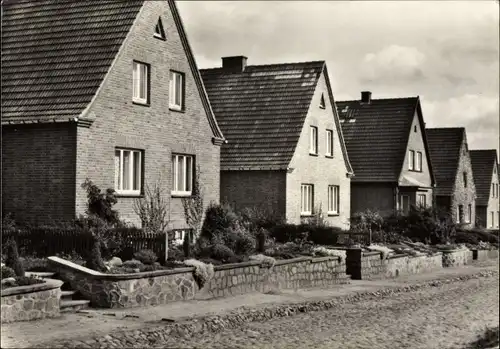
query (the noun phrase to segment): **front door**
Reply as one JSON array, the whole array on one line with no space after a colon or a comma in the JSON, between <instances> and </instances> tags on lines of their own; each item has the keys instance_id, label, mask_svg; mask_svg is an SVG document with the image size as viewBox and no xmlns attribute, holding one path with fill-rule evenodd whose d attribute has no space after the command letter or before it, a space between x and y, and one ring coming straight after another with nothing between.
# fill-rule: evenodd
<instances>
[{"instance_id":1,"label":"front door","mask_svg":"<svg viewBox=\"0 0 500 349\"><path fill-rule=\"evenodd\" d=\"M408 214L410 206L410 196L408 195L401 195L400 206L401 211L405 214Z\"/></svg>"}]
</instances>

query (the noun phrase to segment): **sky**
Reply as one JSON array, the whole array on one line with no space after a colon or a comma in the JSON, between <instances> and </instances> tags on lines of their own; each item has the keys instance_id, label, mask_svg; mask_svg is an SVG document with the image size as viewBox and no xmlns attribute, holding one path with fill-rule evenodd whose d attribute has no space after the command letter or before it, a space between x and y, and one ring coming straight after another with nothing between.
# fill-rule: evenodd
<instances>
[{"instance_id":1,"label":"sky","mask_svg":"<svg viewBox=\"0 0 500 349\"><path fill-rule=\"evenodd\" d=\"M178 1L178 7L199 68L221 67L221 57L243 55L248 57L248 64L262 64L325 60L327 64L335 100L360 99L360 91L372 91L372 98L382 98L420 96L426 127L466 127L469 149L499 149L499 74L499 2L492 0L475 1Z\"/></svg>"}]
</instances>

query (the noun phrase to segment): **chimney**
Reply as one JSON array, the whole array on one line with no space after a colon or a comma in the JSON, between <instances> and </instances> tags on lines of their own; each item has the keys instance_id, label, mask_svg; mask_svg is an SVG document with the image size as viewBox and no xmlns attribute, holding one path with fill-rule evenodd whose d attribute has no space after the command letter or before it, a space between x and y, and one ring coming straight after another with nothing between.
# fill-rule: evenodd
<instances>
[{"instance_id":1,"label":"chimney","mask_svg":"<svg viewBox=\"0 0 500 349\"><path fill-rule=\"evenodd\" d=\"M371 92L369 91L362 91L361 94L361 102L364 103L370 104L371 100Z\"/></svg>"},{"instance_id":2,"label":"chimney","mask_svg":"<svg viewBox=\"0 0 500 349\"><path fill-rule=\"evenodd\" d=\"M247 57L243 56L233 56L229 57L222 57L222 67L225 71L232 72L242 72L245 70L247 62Z\"/></svg>"}]
</instances>

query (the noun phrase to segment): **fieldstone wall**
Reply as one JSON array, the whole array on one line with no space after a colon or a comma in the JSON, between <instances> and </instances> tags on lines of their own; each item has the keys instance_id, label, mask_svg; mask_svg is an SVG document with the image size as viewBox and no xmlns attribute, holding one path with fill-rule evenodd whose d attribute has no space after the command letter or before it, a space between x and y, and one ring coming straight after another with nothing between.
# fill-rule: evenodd
<instances>
[{"instance_id":1,"label":"fieldstone wall","mask_svg":"<svg viewBox=\"0 0 500 349\"><path fill-rule=\"evenodd\" d=\"M173 270L130 274L103 274L61 259L56 257L49 257L51 265L63 280L69 283L73 289L78 290L85 298L90 300L92 306L110 308L121 308L156 305L197 298L208 299L212 298L230 296L252 292L266 292L277 289L295 289L348 283L350 279L346 274L346 263L338 257L329 257L315 258L307 257L278 261L271 269L257 261L216 266L214 276L201 290L193 277L194 268L181 268Z\"/></svg>"},{"instance_id":2,"label":"fieldstone wall","mask_svg":"<svg viewBox=\"0 0 500 349\"><path fill-rule=\"evenodd\" d=\"M56 280L46 279L46 283L26 286L14 287L2 290L1 301L1 322L5 323L57 317L60 315L60 302L62 281Z\"/></svg>"},{"instance_id":3,"label":"fieldstone wall","mask_svg":"<svg viewBox=\"0 0 500 349\"><path fill-rule=\"evenodd\" d=\"M473 260L483 261L491 259L498 259L499 257L499 251L497 250L472 250L473 254Z\"/></svg>"},{"instance_id":4,"label":"fieldstone wall","mask_svg":"<svg viewBox=\"0 0 500 349\"><path fill-rule=\"evenodd\" d=\"M347 273L352 279L361 280L365 280L387 278L394 278L403 275L409 275L433 271L442 267L442 257L440 253L430 256L418 256L396 255L383 259L382 252L364 252L360 249L349 249L347 252Z\"/></svg>"},{"instance_id":5,"label":"fieldstone wall","mask_svg":"<svg viewBox=\"0 0 500 349\"><path fill-rule=\"evenodd\" d=\"M466 249L464 250L451 250L453 251L443 250L442 253L442 263L443 267L456 267L469 264L473 261L473 251Z\"/></svg>"}]
</instances>

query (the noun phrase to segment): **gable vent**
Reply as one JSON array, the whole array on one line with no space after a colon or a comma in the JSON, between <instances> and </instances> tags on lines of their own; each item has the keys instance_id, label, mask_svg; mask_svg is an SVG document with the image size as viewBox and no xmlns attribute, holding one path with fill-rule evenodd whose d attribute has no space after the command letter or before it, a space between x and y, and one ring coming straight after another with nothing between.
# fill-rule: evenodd
<instances>
[{"instance_id":1,"label":"gable vent","mask_svg":"<svg viewBox=\"0 0 500 349\"><path fill-rule=\"evenodd\" d=\"M159 18L155 28L155 31L154 36L161 39L165 40L166 38L165 33L162 22L161 18Z\"/></svg>"}]
</instances>

